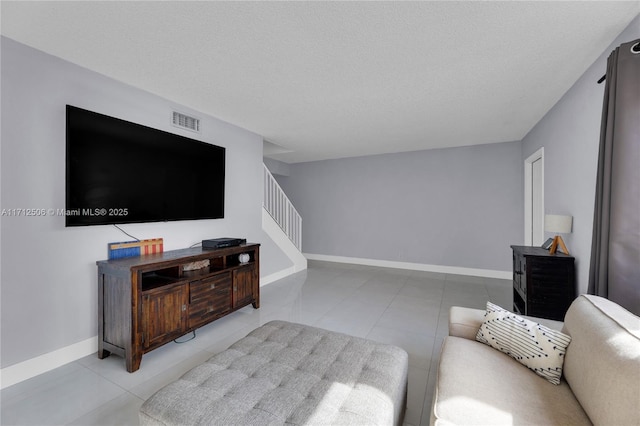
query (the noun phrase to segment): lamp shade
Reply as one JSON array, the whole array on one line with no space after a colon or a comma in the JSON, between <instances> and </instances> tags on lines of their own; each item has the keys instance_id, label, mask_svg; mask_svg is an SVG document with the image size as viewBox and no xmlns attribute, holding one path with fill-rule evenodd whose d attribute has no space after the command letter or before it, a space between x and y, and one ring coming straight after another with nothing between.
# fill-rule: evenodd
<instances>
[{"instance_id":1,"label":"lamp shade","mask_svg":"<svg viewBox=\"0 0 640 426\"><path fill-rule=\"evenodd\" d=\"M545 231L553 233L571 233L572 229L572 216L560 215L545 215Z\"/></svg>"}]
</instances>

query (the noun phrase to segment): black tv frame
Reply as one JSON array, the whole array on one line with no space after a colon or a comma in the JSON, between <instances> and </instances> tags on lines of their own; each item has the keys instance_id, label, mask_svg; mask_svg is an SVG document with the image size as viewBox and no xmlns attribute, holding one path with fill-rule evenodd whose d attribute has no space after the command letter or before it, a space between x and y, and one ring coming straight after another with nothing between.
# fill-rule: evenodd
<instances>
[{"instance_id":1,"label":"black tv frame","mask_svg":"<svg viewBox=\"0 0 640 426\"><path fill-rule=\"evenodd\" d=\"M210 219L224 218L225 196L226 148L73 106L67 104L66 109L65 209L65 223L67 227L80 226Z\"/></svg>"}]
</instances>

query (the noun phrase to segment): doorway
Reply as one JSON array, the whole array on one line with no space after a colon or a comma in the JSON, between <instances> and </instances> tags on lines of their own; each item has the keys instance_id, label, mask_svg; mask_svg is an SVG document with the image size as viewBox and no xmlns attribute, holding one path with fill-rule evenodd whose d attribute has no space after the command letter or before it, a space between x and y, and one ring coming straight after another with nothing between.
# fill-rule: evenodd
<instances>
[{"instance_id":1,"label":"doorway","mask_svg":"<svg viewBox=\"0 0 640 426\"><path fill-rule=\"evenodd\" d=\"M540 246L544 240L544 148L542 147L537 151L526 159L524 163L524 178L525 186L524 190L525 196L524 208L525 216L524 220L525 226L525 236L524 241L526 246Z\"/></svg>"}]
</instances>

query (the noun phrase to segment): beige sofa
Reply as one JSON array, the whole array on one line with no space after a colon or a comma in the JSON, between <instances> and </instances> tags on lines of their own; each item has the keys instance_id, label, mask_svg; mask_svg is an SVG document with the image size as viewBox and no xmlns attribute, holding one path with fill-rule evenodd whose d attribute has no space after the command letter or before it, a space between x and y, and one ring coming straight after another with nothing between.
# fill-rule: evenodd
<instances>
[{"instance_id":1,"label":"beige sofa","mask_svg":"<svg viewBox=\"0 0 640 426\"><path fill-rule=\"evenodd\" d=\"M458 307L451 308L449 322L449 335L443 343L431 415L431 425L481 425L518 424L561 425L584 424L611 425L640 425L640 318L607 299L582 294L571 305L563 322L535 319L546 326L562 331L572 337L566 352L561 385L554 385L503 353L474 339L483 321L485 311Z\"/></svg>"}]
</instances>

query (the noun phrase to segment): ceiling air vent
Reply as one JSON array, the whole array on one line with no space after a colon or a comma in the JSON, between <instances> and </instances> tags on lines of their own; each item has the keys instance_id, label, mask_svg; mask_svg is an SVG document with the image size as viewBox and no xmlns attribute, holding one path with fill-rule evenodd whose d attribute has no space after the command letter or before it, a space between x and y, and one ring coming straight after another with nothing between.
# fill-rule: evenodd
<instances>
[{"instance_id":1,"label":"ceiling air vent","mask_svg":"<svg viewBox=\"0 0 640 426\"><path fill-rule=\"evenodd\" d=\"M190 116L174 111L172 118L172 123L174 126L189 130L191 131L200 132L200 119Z\"/></svg>"}]
</instances>

